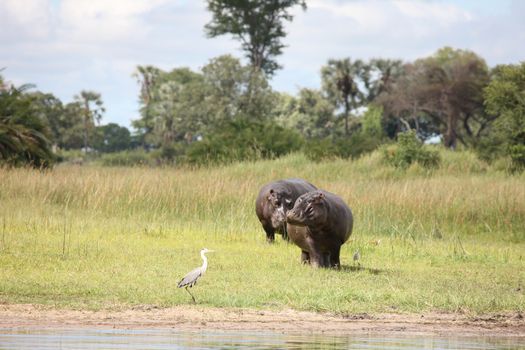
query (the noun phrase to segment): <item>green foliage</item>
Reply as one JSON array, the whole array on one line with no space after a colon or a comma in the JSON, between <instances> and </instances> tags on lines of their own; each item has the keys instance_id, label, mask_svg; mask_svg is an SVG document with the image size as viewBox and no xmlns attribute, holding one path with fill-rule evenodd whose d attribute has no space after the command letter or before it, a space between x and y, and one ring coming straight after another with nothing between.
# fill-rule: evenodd
<instances>
[{"instance_id":1,"label":"green foliage","mask_svg":"<svg viewBox=\"0 0 525 350\"><path fill-rule=\"evenodd\" d=\"M33 101L33 97L24 91L30 86L23 86L19 88L12 86L4 89L0 89L0 164L5 164L14 166L29 165L39 168L50 166L54 161L54 157L49 140L49 130L44 122L35 111L32 107Z\"/></svg>"},{"instance_id":2,"label":"green foliage","mask_svg":"<svg viewBox=\"0 0 525 350\"><path fill-rule=\"evenodd\" d=\"M96 92L83 90L79 94L74 96L75 101L77 104L82 119L83 143L84 151L87 152L89 148L93 146L95 134L95 124L99 123L105 111L100 94Z\"/></svg>"},{"instance_id":3,"label":"green foliage","mask_svg":"<svg viewBox=\"0 0 525 350\"><path fill-rule=\"evenodd\" d=\"M262 74L252 71L250 67L242 65L239 60L229 55L225 55L213 59L199 72L194 72L186 68L177 68L167 72L151 67L147 69L139 67L140 81L142 85L141 100L141 119L133 123L143 133L146 144L166 150L179 149L200 137L207 138L216 133L222 125L238 119L240 115L247 116L252 120L263 122L269 119L277 101L275 94Z\"/></svg>"},{"instance_id":4,"label":"green foliage","mask_svg":"<svg viewBox=\"0 0 525 350\"><path fill-rule=\"evenodd\" d=\"M445 47L428 57L419 59L412 63L405 65L403 75L399 76L378 102L382 104L388 116L398 121L403 130L414 128L419 135L430 136L437 133L443 135L445 147L455 149L459 141L468 147L482 137L482 131L490 125L491 118L484 113L483 106L483 90L489 81L488 67L484 59L473 52Z\"/></svg>"},{"instance_id":5,"label":"green foliage","mask_svg":"<svg viewBox=\"0 0 525 350\"><path fill-rule=\"evenodd\" d=\"M382 123L383 113L383 107L371 104L367 106L367 110L361 118L362 133L367 136L371 138L375 138L381 141L385 136L385 135Z\"/></svg>"},{"instance_id":6,"label":"green foliage","mask_svg":"<svg viewBox=\"0 0 525 350\"><path fill-rule=\"evenodd\" d=\"M207 6L213 17L210 23L205 26L206 34L211 38L226 34L230 34L242 43L242 48L255 71L263 71L270 76L281 66L276 62L275 57L281 54L284 46L281 41L286 35L284 28L284 21L292 21L293 17L289 12L292 7L299 5L306 9L306 2L302 0L289 0L271 1L249 0L244 1L230 0L207 0Z\"/></svg>"},{"instance_id":7,"label":"green foliage","mask_svg":"<svg viewBox=\"0 0 525 350\"><path fill-rule=\"evenodd\" d=\"M499 66L495 68L493 79L484 91L485 103L488 113L498 116L495 122L494 128L489 131L485 142L479 145L478 149L483 156L487 158L494 158L498 156L510 156L512 164L510 171L522 171L525 167L525 61L519 65L509 65Z\"/></svg>"},{"instance_id":8,"label":"green foliage","mask_svg":"<svg viewBox=\"0 0 525 350\"><path fill-rule=\"evenodd\" d=\"M134 150L128 150L117 152L102 154L98 161L101 165L108 166L153 166L159 163L155 153L147 152L141 149L136 149Z\"/></svg>"},{"instance_id":9,"label":"green foliage","mask_svg":"<svg viewBox=\"0 0 525 350\"><path fill-rule=\"evenodd\" d=\"M322 139L312 139L306 141L302 151L310 161L319 161L333 159L337 158L339 155L339 151L333 140L327 138Z\"/></svg>"},{"instance_id":10,"label":"green foliage","mask_svg":"<svg viewBox=\"0 0 525 350\"><path fill-rule=\"evenodd\" d=\"M250 121L246 119L240 119L226 123L213 134L201 141L193 142L188 148L186 154L186 161L192 164L223 163L228 163L236 161L264 159L278 157L291 152L296 151L301 148L302 138L295 132L273 124Z\"/></svg>"},{"instance_id":11,"label":"green foliage","mask_svg":"<svg viewBox=\"0 0 525 350\"><path fill-rule=\"evenodd\" d=\"M509 145L508 149L509 151L509 155L511 159L512 163L510 171L515 172L521 172L525 170L525 144L515 144L513 145Z\"/></svg>"},{"instance_id":12,"label":"green foliage","mask_svg":"<svg viewBox=\"0 0 525 350\"><path fill-rule=\"evenodd\" d=\"M311 89L304 88L299 91L298 98L283 94L279 94L279 102L274 112L276 114L275 121L280 125L286 128L293 129L299 132L307 139L325 138L333 134L335 130L334 106L324 97L320 91Z\"/></svg>"},{"instance_id":13,"label":"green foliage","mask_svg":"<svg viewBox=\"0 0 525 350\"><path fill-rule=\"evenodd\" d=\"M131 148L130 147L131 137L129 130L114 123L109 123L109 124L101 126L96 127L94 146L95 150L106 153L112 152L116 152Z\"/></svg>"},{"instance_id":14,"label":"green foliage","mask_svg":"<svg viewBox=\"0 0 525 350\"><path fill-rule=\"evenodd\" d=\"M398 168L407 169L412 163L417 163L425 168L433 168L438 167L441 161L438 151L427 149L417 137L416 132L412 130L407 132L399 134L397 144L383 148L383 158L386 163Z\"/></svg>"},{"instance_id":15,"label":"green foliage","mask_svg":"<svg viewBox=\"0 0 525 350\"><path fill-rule=\"evenodd\" d=\"M361 132L357 132L347 137L337 137L333 139L328 138L322 139L314 139L306 142L303 151L309 160L318 161L339 158L345 159L350 158L357 158L364 154L375 150L380 145L381 140L374 137L371 137Z\"/></svg>"},{"instance_id":16,"label":"green foliage","mask_svg":"<svg viewBox=\"0 0 525 350\"><path fill-rule=\"evenodd\" d=\"M215 126L220 125L224 122L236 119L240 114L248 117L252 120L264 121L269 119L276 103L276 97L269 84L265 76L260 72L253 71L251 67L242 65L238 58L228 55L224 55L210 60L208 64L202 68L202 75L204 79L202 88L205 93L205 105L206 109L205 114L208 119L205 124L212 130Z\"/></svg>"},{"instance_id":17,"label":"green foliage","mask_svg":"<svg viewBox=\"0 0 525 350\"><path fill-rule=\"evenodd\" d=\"M359 60L352 62L349 57L345 59L337 60L331 59L326 66L322 67L321 73L323 90L335 107L343 110L342 117L344 121L344 131L345 135L350 135L349 123L350 113L363 104L364 96L358 85L359 80L363 75L365 71L365 65L363 61Z\"/></svg>"}]
</instances>

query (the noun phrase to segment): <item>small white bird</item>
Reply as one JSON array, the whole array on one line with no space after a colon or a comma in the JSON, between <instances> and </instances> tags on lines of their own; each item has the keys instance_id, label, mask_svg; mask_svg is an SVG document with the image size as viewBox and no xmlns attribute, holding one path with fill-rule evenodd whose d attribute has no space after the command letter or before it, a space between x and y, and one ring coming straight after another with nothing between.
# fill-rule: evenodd
<instances>
[{"instance_id":1,"label":"small white bird","mask_svg":"<svg viewBox=\"0 0 525 350\"><path fill-rule=\"evenodd\" d=\"M201 257L203 261L202 266L195 269L186 274L178 284L178 288L185 287L185 290L189 293L192 298L193 302L196 303L196 301L194 297L188 289L192 287L196 284L198 279L204 274L207 268L207 259L205 254L209 252L215 252L204 247L200 252Z\"/></svg>"},{"instance_id":2,"label":"small white bird","mask_svg":"<svg viewBox=\"0 0 525 350\"><path fill-rule=\"evenodd\" d=\"M360 255L359 250L356 250L353 256L354 265L355 265L356 261L359 266L360 266L359 259L360 259Z\"/></svg>"}]
</instances>

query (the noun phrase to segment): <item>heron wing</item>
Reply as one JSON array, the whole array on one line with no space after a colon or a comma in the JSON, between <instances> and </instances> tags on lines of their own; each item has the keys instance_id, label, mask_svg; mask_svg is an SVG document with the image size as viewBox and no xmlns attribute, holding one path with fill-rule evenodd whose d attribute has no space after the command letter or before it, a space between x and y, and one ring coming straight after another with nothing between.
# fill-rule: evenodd
<instances>
[{"instance_id":1,"label":"heron wing","mask_svg":"<svg viewBox=\"0 0 525 350\"><path fill-rule=\"evenodd\" d=\"M197 281L200 276L202 275L202 271L201 267L200 267L193 270L186 274L178 284L178 288L188 286L192 287Z\"/></svg>"}]
</instances>

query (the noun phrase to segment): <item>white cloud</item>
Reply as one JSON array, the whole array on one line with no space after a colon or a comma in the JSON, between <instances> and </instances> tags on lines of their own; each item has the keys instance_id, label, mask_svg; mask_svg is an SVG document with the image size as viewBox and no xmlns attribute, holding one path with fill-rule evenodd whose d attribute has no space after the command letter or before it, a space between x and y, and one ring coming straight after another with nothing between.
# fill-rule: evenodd
<instances>
[{"instance_id":1,"label":"white cloud","mask_svg":"<svg viewBox=\"0 0 525 350\"><path fill-rule=\"evenodd\" d=\"M425 2L397 0L393 2L394 6L398 9L400 14L408 19L411 19L428 21L433 24L437 24L440 26L461 22L467 22L473 19L474 15L456 5L439 2Z\"/></svg>"},{"instance_id":2,"label":"white cloud","mask_svg":"<svg viewBox=\"0 0 525 350\"><path fill-rule=\"evenodd\" d=\"M135 0L131 1L127 0L62 0L60 4L59 16L62 27L62 35L76 40L91 41L115 41L125 39L137 39L143 37L150 28L152 24L145 22L142 17L146 13L170 1L168 0Z\"/></svg>"},{"instance_id":3,"label":"white cloud","mask_svg":"<svg viewBox=\"0 0 525 350\"><path fill-rule=\"evenodd\" d=\"M325 12L327 16L335 17L335 21L347 21L348 25L344 27L345 30L349 28L357 28L362 31L365 30L381 30L386 24L386 19L388 16L388 8L384 7L390 7L389 2L365 1L355 1L342 3L334 0L313 0L309 3L308 1L309 11L316 11L320 10Z\"/></svg>"},{"instance_id":4,"label":"white cloud","mask_svg":"<svg viewBox=\"0 0 525 350\"><path fill-rule=\"evenodd\" d=\"M19 36L17 38L39 39L45 38L50 34L51 26L50 0L2 0L0 3L0 21L2 30L0 30L0 38L4 38L8 39L13 35Z\"/></svg>"}]
</instances>

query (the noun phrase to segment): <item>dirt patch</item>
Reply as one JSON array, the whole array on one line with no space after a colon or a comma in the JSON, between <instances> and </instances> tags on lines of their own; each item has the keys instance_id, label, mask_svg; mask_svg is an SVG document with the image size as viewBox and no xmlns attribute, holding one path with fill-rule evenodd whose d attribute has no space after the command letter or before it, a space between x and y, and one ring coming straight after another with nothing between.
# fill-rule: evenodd
<instances>
[{"instance_id":1,"label":"dirt patch","mask_svg":"<svg viewBox=\"0 0 525 350\"><path fill-rule=\"evenodd\" d=\"M518 336L525 337L525 317L520 313L487 315L471 317L463 314L434 313L420 314L359 314L343 316L329 314L288 310L277 311L244 309L214 308L195 306L180 306L169 308L158 308L154 306L142 306L120 311L86 311L57 309L35 305L17 304L19 305L0 305L0 328L73 328L166 329L171 328L183 330L215 329L220 330L264 331L343 334L354 333L382 333L423 334L469 336Z\"/></svg>"}]
</instances>

